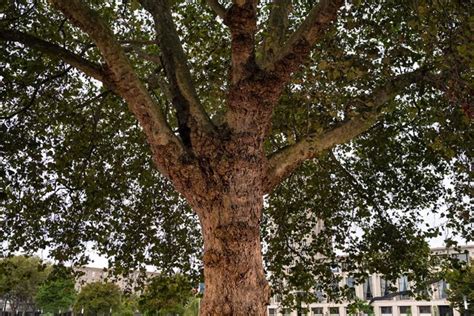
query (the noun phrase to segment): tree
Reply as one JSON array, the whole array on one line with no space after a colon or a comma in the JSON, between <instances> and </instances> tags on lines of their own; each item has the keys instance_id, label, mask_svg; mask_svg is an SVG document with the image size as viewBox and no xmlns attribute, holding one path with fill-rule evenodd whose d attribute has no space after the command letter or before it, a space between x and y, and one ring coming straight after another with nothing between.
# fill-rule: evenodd
<instances>
[{"instance_id":1,"label":"tree","mask_svg":"<svg viewBox=\"0 0 474 316\"><path fill-rule=\"evenodd\" d=\"M134 316L136 312L137 312L139 307L138 304L138 298L137 296L133 294L129 294L129 295L122 296L122 303L120 309L120 310L117 314L121 316Z\"/></svg>"},{"instance_id":2,"label":"tree","mask_svg":"<svg viewBox=\"0 0 474 316\"><path fill-rule=\"evenodd\" d=\"M53 266L52 270L45 282L39 286L35 296L35 300L38 306L43 312L48 313L56 314L67 311L71 307L72 307L76 299L75 280L74 276L71 271L64 267L60 266Z\"/></svg>"},{"instance_id":3,"label":"tree","mask_svg":"<svg viewBox=\"0 0 474 316\"><path fill-rule=\"evenodd\" d=\"M159 275L152 278L147 285L144 291L139 298L139 310L146 315L166 315L183 314L185 310L185 306L192 296L192 287L190 281L183 276L178 274L173 276Z\"/></svg>"},{"instance_id":4,"label":"tree","mask_svg":"<svg viewBox=\"0 0 474 316\"><path fill-rule=\"evenodd\" d=\"M36 309L35 295L38 288L46 279L49 273L49 269L38 257L14 256L16 257L5 258L0 260L0 297L9 304L12 311L14 313L20 309L24 311L35 311Z\"/></svg>"},{"instance_id":5,"label":"tree","mask_svg":"<svg viewBox=\"0 0 474 316\"><path fill-rule=\"evenodd\" d=\"M381 270L392 276L400 272L413 274L413 279L426 277L427 246L423 239L439 234L440 227L421 228L422 213L441 213L444 226L472 241L472 218L468 207L469 151L472 147L472 5L467 1L340 1L236 0L231 3L208 0L202 5L162 0L104 1L56 0L31 3L17 0L4 4L0 27L2 69L2 162L2 240L8 240L8 250L49 248L56 259L86 261L84 248L92 241L120 273L141 264L152 264L170 273L174 269L198 273L202 258L205 292L201 306L201 315L264 315L270 292L262 262L262 237L267 245L265 255L274 291L308 290L318 278L320 286L334 284L330 268L340 250L349 254L348 267L361 277L366 271ZM322 220L324 228L315 233L314 226Z\"/></svg>"},{"instance_id":6,"label":"tree","mask_svg":"<svg viewBox=\"0 0 474 316\"><path fill-rule=\"evenodd\" d=\"M461 315L465 315L465 303L469 304L468 305L468 309L469 315L474 314L474 265L471 264L465 265L456 269L451 270L446 273L446 280L449 284L448 295L448 299L453 307L460 311Z\"/></svg>"},{"instance_id":7,"label":"tree","mask_svg":"<svg viewBox=\"0 0 474 316\"><path fill-rule=\"evenodd\" d=\"M97 315L101 314L104 315L117 312L120 310L121 304L121 290L116 284L103 282L93 282L83 286L77 297L74 307L75 313L82 313L86 315Z\"/></svg>"}]
</instances>

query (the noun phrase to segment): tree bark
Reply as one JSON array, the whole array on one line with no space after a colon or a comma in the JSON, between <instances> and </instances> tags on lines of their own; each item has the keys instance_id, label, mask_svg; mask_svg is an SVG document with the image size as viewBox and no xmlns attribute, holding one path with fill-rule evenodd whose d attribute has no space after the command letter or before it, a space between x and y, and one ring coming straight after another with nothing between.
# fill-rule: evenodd
<instances>
[{"instance_id":1,"label":"tree bark","mask_svg":"<svg viewBox=\"0 0 474 316\"><path fill-rule=\"evenodd\" d=\"M205 198L198 199L196 193L188 200L200 219L204 244L203 264L204 268L205 289L200 311L201 315L266 315L266 306L269 300L269 287L264 274L260 236L260 227L263 205L263 178L267 161L263 150L262 129L249 129L244 122L252 120L243 120L239 113L233 112L236 124L228 127L227 135L216 149L208 152L205 157L200 157L201 167L206 175ZM193 188L198 190L203 188Z\"/></svg>"},{"instance_id":2,"label":"tree bark","mask_svg":"<svg viewBox=\"0 0 474 316\"><path fill-rule=\"evenodd\" d=\"M238 197L225 194L207 210L198 213L204 214L200 217L204 242L204 254L203 258L204 268L205 289L200 311L200 315L266 315L266 307L269 297L269 287L265 277L262 260L259 224L263 205L263 199L261 195L253 193L254 189L251 184L247 189L247 194Z\"/></svg>"}]
</instances>

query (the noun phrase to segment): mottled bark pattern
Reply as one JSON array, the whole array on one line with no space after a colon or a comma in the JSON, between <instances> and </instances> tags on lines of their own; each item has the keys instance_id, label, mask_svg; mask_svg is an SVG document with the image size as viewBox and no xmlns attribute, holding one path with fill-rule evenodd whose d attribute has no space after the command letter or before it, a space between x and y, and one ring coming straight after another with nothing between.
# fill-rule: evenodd
<instances>
[{"instance_id":1,"label":"mottled bark pattern","mask_svg":"<svg viewBox=\"0 0 474 316\"><path fill-rule=\"evenodd\" d=\"M263 205L263 193L262 180L266 171L267 162L263 148L263 141L266 130L266 125L258 124L258 120L265 120L271 113L269 103L258 99L258 95L248 83L244 83L242 88L247 87L247 94L237 94L235 99L228 99L232 110L228 112L227 123L222 126L221 141L216 145L209 145L204 148L196 149L202 153L198 158L202 172L205 176L205 192L185 193L193 208L198 213L202 228L204 243L204 254L203 258L206 289L201 306L201 315L265 315L269 297L269 288L263 271L259 228Z\"/></svg>"},{"instance_id":2,"label":"mottled bark pattern","mask_svg":"<svg viewBox=\"0 0 474 316\"><path fill-rule=\"evenodd\" d=\"M259 229L262 207L262 196L260 192L254 192L254 181L258 178L249 170L242 170L239 174L234 174L232 181L226 188L228 192L221 194L205 209L199 210L204 242L204 254L203 258L205 283L205 292L201 307L201 315L265 315L269 294L269 288L263 271Z\"/></svg>"}]
</instances>

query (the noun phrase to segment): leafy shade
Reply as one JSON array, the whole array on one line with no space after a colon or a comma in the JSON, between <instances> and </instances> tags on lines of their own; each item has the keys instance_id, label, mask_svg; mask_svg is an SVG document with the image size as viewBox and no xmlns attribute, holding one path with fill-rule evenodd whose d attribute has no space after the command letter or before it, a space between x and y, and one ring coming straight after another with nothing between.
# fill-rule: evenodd
<instances>
[{"instance_id":1,"label":"leafy shade","mask_svg":"<svg viewBox=\"0 0 474 316\"><path fill-rule=\"evenodd\" d=\"M146 315L166 315L170 313L175 313L182 314L186 309L186 305L192 297L192 286L188 279L182 275L178 274L172 276L160 275L151 279L139 299L139 310Z\"/></svg>"},{"instance_id":2,"label":"leafy shade","mask_svg":"<svg viewBox=\"0 0 474 316\"><path fill-rule=\"evenodd\" d=\"M74 307L74 311L77 313L82 313L86 315L108 314L119 311L121 306L121 290L115 283L93 282L83 286L77 297Z\"/></svg>"}]
</instances>

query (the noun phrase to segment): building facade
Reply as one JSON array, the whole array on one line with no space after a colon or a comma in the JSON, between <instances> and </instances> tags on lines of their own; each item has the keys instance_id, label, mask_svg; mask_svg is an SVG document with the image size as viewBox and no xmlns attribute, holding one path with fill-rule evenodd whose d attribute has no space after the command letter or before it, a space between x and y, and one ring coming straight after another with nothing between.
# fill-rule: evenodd
<instances>
[{"instance_id":1,"label":"building facade","mask_svg":"<svg viewBox=\"0 0 474 316\"><path fill-rule=\"evenodd\" d=\"M89 267L81 267L75 268L75 272L80 272L81 274L76 280L76 289L79 290L83 285L94 282L102 282L106 281L111 282L116 284L123 290L130 290L135 293L134 289L138 286L138 281L140 278L139 272L133 272L127 278L121 277L115 277L111 275L108 271L102 268ZM152 272L146 272L146 278L149 279L159 274L158 273Z\"/></svg>"},{"instance_id":2,"label":"building facade","mask_svg":"<svg viewBox=\"0 0 474 316\"><path fill-rule=\"evenodd\" d=\"M376 300L371 303L374 316L461 316L457 310L453 310L447 300L447 290L449 286L443 279L431 285L431 300L427 301L422 300L418 301L409 296L401 295L388 299L380 300ZM301 306L308 312L294 311L283 308L280 304L278 297L271 297L270 305L267 308L268 316L351 316L347 310L348 302L344 303L334 303L323 300L317 303L313 303ZM380 297L389 294L387 281L383 279L382 275L373 274L362 284L354 285L354 290L355 294L358 298L369 302L375 297ZM469 245L461 248L468 253L451 253L445 248L433 248L432 251L434 255L450 255L458 257L458 259L467 262L473 260L474 256L474 245ZM408 279L402 276L397 281L398 284L391 284L391 286L396 287L399 292L409 290L410 288L410 283ZM352 286L353 280L343 272L334 271L342 276L341 286L345 285Z\"/></svg>"}]
</instances>

